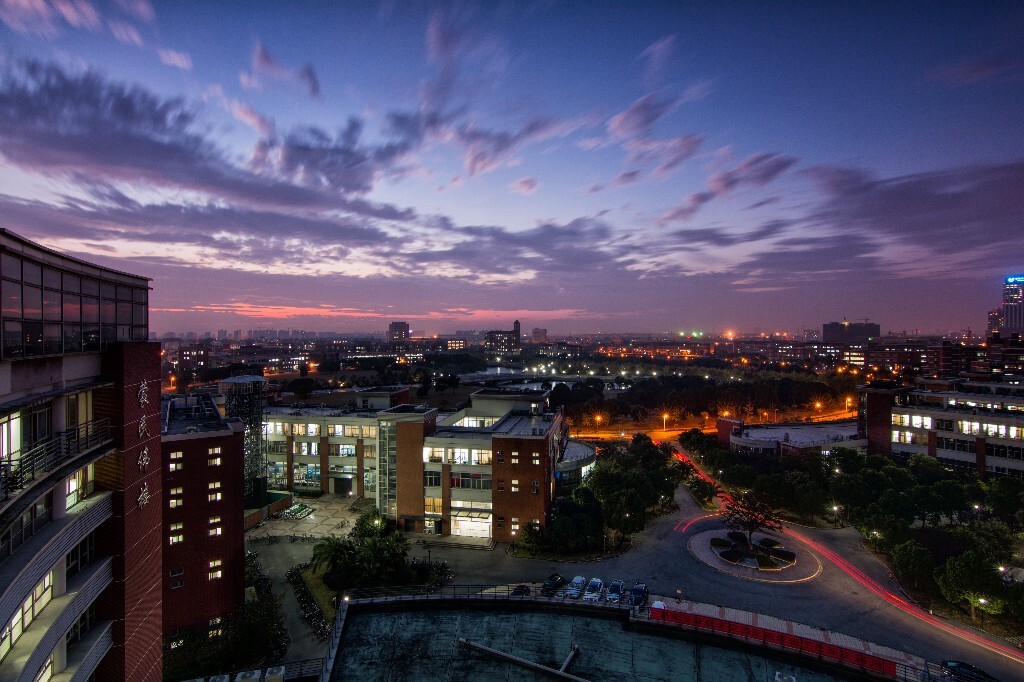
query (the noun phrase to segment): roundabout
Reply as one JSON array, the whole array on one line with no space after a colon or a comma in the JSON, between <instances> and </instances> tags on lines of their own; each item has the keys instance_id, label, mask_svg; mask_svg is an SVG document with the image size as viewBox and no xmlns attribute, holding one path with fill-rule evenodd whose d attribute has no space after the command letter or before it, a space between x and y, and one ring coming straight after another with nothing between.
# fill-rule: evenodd
<instances>
[{"instance_id":1,"label":"roundabout","mask_svg":"<svg viewBox=\"0 0 1024 682\"><path fill-rule=\"evenodd\" d=\"M787 562L777 568L768 570L751 565L730 562L720 556L712 546L712 539L723 539L727 537L727 531L723 529L713 529L694 534L688 539L687 548L691 555L706 565L719 571L741 579L770 583L805 583L818 577L822 571L821 559L797 542L784 546L795 555L795 561L791 563ZM756 543L766 539L782 543L785 537L766 533L755 533L752 540Z\"/></svg>"}]
</instances>

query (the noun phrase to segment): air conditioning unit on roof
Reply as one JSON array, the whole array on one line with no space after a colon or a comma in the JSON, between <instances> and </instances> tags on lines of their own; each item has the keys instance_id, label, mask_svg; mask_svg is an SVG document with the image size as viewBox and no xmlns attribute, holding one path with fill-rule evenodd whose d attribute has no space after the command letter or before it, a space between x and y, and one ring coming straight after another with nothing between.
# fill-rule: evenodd
<instances>
[{"instance_id":1,"label":"air conditioning unit on roof","mask_svg":"<svg viewBox=\"0 0 1024 682\"><path fill-rule=\"evenodd\" d=\"M285 682L285 667L283 666L274 667L268 668L266 672L265 682Z\"/></svg>"},{"instance_id":2,"label":"air conditioning unit on roof","mask_svg":"<svg viewBox=\"0 0 1024 682\"><path fill-rule=\"evenodd\" d=\"M262 677L262 670L252 670L238 673L235 678L235 682L259 682Z\"/></svg>"}]
</instances>

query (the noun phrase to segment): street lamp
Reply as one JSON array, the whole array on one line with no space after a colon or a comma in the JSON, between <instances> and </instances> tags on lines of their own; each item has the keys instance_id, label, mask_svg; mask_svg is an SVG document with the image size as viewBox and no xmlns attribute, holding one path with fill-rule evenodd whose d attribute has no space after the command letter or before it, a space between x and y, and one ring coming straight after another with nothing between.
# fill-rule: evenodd
<instances>
[{"instance_id":1,"label":"street lamp","mask_svg":"<svg viewBox=\"0 0 1024 682\"><path fill-rule=\"evenodd\" d=\"M595 417L596 429L595 433L599 433L600 425L602 419L601 415L596 415Z\"/></svg>"},{"instance_id":2,"label":"street lamp","mask_svg":"<svg viewBox=\"0 0 1024 682\"><path fill-rule=\"evenodd\" d=\"M515 541L516 531L513 530L511 533L512 538L511 547L511 552L514 557L515 549Z\"/></svg>"},{"instance_id":3,"label":"street lamp","mask_svg":"<svg viewBox=\"0 0 1024 682\"><path fill-rule=\"evenodd\" d=\"M667 423L668 413L663 413L662 417L663 419L663 431L667 431Z\"/></svg>"}]
</instances>

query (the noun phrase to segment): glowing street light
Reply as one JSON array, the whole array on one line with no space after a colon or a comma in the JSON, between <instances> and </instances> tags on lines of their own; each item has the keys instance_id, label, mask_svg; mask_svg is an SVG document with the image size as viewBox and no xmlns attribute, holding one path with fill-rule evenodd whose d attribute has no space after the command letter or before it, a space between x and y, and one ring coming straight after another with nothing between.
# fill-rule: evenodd
<instances>
[{"instance_id":1,"label":"glowing street light","mask_svg":"<svg viewBox=\"0 0 1024 682\"><path fill-rule=\"evenodd\" d=\"M663 413L662 417L663 419L663 431L667 431L667 423L668 413Z\"/></svg>"}]
</instances>

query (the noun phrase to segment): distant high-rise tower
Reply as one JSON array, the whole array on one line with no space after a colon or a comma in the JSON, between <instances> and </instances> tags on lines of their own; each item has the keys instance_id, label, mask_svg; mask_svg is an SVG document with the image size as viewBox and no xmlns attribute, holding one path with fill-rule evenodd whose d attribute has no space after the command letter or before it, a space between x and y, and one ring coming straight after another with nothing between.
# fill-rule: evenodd
<instances>
[{"instance_id":1,"label":"distant high-rise tower","mask_svg":"<svg viewBox=\"0 0 1024 682\"><path fill-rule=\"evenodd\" d=\"M388 341L401 341L408 340L411 336L410 331L410 327L408 323L404 321L394 321L389 324L388 331Z\"/></svg>"},{"instance_id":2,"label":"distant high-rise tower","mask_svg":"<svg viewBox=\"0 0 1024 682\"><path fill-rule=\"evenodd\" d=\"M1003 289L1002 310L1000 331L1005 334L1018 333L1024 333L1024 275L1016 275L1005 278Z\"/></svg>"}]
</instances>

